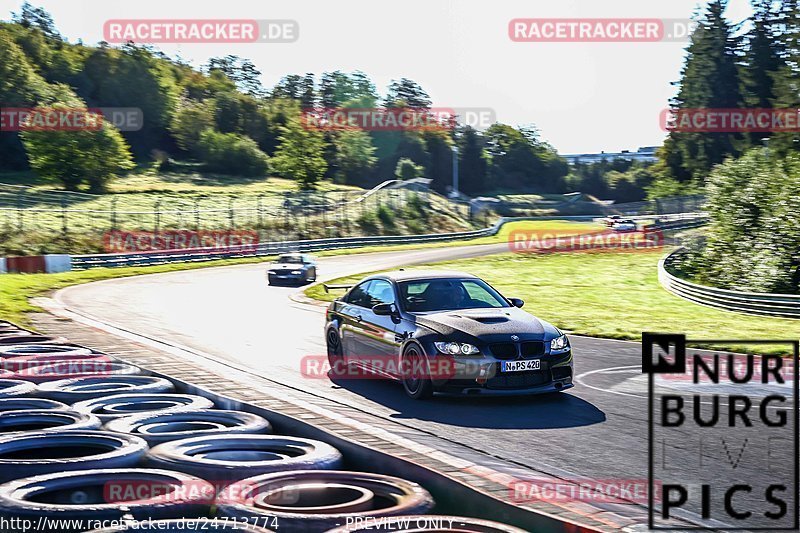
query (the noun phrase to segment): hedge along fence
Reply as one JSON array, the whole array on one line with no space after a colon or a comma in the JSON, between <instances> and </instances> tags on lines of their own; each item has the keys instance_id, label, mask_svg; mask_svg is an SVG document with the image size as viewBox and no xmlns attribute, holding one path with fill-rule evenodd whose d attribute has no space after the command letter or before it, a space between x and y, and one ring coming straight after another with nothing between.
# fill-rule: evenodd
<instances>
[{"instance_id":1,"label":"hedge along fence","mask_svg":"<svg viewBox=\"0 0 800 533\"><path fill-rule=\"evenodd\" d=\"M171 250L147 252L85 255L73 255L71 263L71 269L85 269L97 267L136 266L183 262L194 262L228 258L268 256L292 251L309 252L380 245L405 244L454 241L496 235L506 223L518 221L555 220L569 220L590 221L596 218L591 216L544 216L540 217L500 218L494 225L478 230L460 232L417 235L351 237L305 240L264 242L240 247L232 246L220 249L184 250ZM664 216L654 228L668 230L692 227L705 223L705 216L701 214L678 214ZM631 217L646 219L647 217Z\"/></svg>"},{"instance_id":2,"label":"hedge along fence","mask_svg":"<svg viewBox=\"0 0 800 533\"><path fill-rule=\"evenodd\" d=\"M663 287L675 295L699 304L726 310L755 315L800 319L800 295L759 293L753 292L741 292L702 285L685 280L670 272L676 256L685 250L681 248L674 251L659 262L658 269L659 280Z\"/></svg>"}]
</instances>

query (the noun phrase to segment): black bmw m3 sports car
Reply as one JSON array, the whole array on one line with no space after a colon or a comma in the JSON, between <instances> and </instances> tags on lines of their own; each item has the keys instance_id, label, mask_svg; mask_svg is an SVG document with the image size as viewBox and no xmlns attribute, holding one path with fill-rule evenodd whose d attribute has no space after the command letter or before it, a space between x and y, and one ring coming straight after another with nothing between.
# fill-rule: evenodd
<instances>
[{"instance_id":1,"label":"black bmw m3 sports car","mask_svg":"<svg viewBox=\"0 0 800 533\"><path fill-rule=\"evenodd\" d=\"M370 276L349 288L345 295L331 303L327 311L325 330L328 357L334 374L346 377L354 366L384 377L401 381L407 394L414 399L428 398L435 392L474 394L478 395L531 394L562 391L573 386L573 361L569 339L558 328L520 309L525 302L516 298L506 298L477 276L459 272L427 271L398 271Z\"/></svg>"}]
</instances>

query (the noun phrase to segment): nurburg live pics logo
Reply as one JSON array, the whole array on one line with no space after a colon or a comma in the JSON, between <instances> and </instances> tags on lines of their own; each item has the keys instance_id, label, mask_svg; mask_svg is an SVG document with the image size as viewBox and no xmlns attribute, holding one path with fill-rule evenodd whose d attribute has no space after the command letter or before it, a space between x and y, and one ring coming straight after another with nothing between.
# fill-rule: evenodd
<instances>
[{"instance_id":1,"label":"nurburg live pics logo","mask_svg":"<svg viewBox=\"0 0 800 533\"><path fill-rule=\"evenodd\" d=\"M797 531L800 526L798 503L800 471L798 467L798 382L796 375L800 342L796 340L687 340L683 334L642 333L642 368L648 380L648 527L653 530L778 531ZM770 347L770 355L722 353L695 349L691 345ZM654 487L660 487L661 502L653 501ZM669 379L671 374L688 374L692 379ZM781 354L771 354L777 348Z\"/></svg>"}]
</instances>

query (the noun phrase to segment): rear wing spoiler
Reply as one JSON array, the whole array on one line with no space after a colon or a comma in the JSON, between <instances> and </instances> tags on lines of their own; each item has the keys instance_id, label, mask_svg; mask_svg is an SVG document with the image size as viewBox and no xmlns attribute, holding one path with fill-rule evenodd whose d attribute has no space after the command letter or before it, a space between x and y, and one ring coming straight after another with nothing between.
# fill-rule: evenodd
<instances>
[{"instance_id":1,"label":"rear wing spoiler","mask_svg":"<svg viewBox=\"0 0 800 533\"><path fill-rule=\"evenodd\" d=\"M326 293L330 292L332 290L347 290L351 288L355 284L323 284L324 289Z\"/></svg>"}]
</instances>

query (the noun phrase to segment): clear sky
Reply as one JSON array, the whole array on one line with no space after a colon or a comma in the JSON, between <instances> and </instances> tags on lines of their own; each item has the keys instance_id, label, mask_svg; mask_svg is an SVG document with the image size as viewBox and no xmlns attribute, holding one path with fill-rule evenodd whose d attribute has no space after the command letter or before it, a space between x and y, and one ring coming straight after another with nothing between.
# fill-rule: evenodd
<instances>
[{"instance_id":1,"label":"clear sky","mask_svg":"<svg viewBox=\"0 0 800 533\"><path fill-rule=\"evenodd\" d=\"M687 19L706 4L700 0L419 0L233 0L207 2L202 0L33 0L52 14L59 29L69 40L93 44L102 39L103 23L109 19L218 19L223 18L270 19L293 19L299 23L300 37L295 43L211 44L159 45L166 54L180 56L198 68L211 57L233 54L252 59L263 75L263 83L269 88L287 73L363 70L375 81L381 94L392 78L408 77L420 83L438 107L491 107L500 121L514 125L536 124L545 139L563 153L613 151L660 144L665 136L659 125L659 114L676 90L671 84L679 78L686 43L513 43L508 36L508 22L515 18L636 18ZM748 0L730 0L727 14L731 20L740 21L750 14ZM0 18L7 19L21 7L22 0L0 0Z\"/></svg>"}]
</instances>

